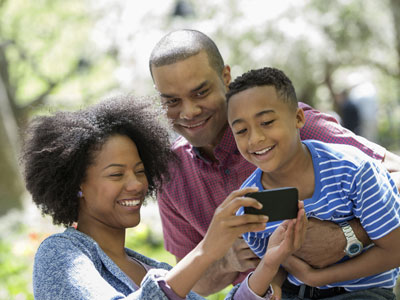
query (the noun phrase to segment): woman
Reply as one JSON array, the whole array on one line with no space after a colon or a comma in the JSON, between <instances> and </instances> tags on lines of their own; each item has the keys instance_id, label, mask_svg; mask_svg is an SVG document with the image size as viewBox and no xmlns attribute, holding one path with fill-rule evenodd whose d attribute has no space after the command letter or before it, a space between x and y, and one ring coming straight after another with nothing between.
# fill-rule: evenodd
<instances>
[{"instance_id":1,"label":"woman","mask_svg":"<svg viewBox=\"0 0 400 300\"><path fill-rule=\"evenodd\" d=\"M29 126L23 152L24 172L27 188L32 195L33 200L44 213L52 216L53 222L68 227L63 233L52 235L41 244L35 257L33 276L34 297L38 299L183 299L203 299L190 290L206 269L225 254L239 235L245 232L265 229L267 217L253 215L235 216L236 210L241 206L261 207L255 199L243 197L247 193L257 190L252 188L232 192L216 211L205 238L198 246L173 268L166 264L155 261L125 247L125 229L139 225L140 219L140 209L146 195L154 193L168 177L166 173L168 161L175 159L169 149L168 134L159 119L160 113L151 109L151 104L143 99L126 98L112 99L78 112L59 112L52 116L38 117ZM255 272L243 283L232 290L228 298L237 299L270 299L272 293L270 283L281 262L299 247L304 237L306 225L304 210L301 206L297 220L287 221L270 240L269 250ZM77 222L76 229L70 226Z\"/></svg>"}]
</instances>

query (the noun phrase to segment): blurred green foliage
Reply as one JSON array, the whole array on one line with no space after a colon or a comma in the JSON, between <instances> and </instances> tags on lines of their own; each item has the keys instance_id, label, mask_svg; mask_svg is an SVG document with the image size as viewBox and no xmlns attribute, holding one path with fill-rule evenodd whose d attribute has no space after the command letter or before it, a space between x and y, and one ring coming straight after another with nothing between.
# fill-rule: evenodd
<instances>
[{"instance_id":1,"label":"blurred green foliage","mask_svg":"<svg viewBox=\"0 0 400 300\"><path fill-rule=\"evenodd\" d=\"M0 244L0 300L8 300L12 299L25 300L33 300L32 281L33 260L36 250L40 244L47 236L53 233L47 230L40 232L23 223L18 219L12 224L7 224L7 234L1 235ZM147 225L142 222L139 226L127 230L126 243L126 247L134 250L156 260L166 262L171 265L175 265L175 257L164 249L162 238ZM217 294L206 297L210 300L222 300L229 291L231 287L229 287ZM0 222L9 222L10 220L0 219Z\"/></svg>"}]
</instances>

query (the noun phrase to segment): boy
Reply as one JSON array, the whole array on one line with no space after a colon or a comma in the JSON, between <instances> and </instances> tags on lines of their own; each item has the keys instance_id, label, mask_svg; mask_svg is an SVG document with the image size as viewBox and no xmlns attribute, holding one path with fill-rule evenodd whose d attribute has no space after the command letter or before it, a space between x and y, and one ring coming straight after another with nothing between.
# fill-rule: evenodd
<instances>
[{"instance_id":1,"label":"boy","mask_svg":"<svg viewBox=\"0 0 400 300\"><path fill-rule=\"evenodd\" d=\"M298 106L294 88L283 72L273 68L264 68L247 72L231 83L227 94L228 108L228 122L232 129L239 151L246 160L258 167L242 186L257 186L260 190L291 186L296 187L299 192L299 200L303 200L307 216L340 223L357 217L375 245L366 248L359 256L352 259L345 257L344 262L321 269L313 269L303 262L291 256L284 265L289 273L288 279L284 286L283 291L287 296L299 293L304 296L304 288L298 288L303 283L316 288L306 287L306 297L314 298L317 293L322 298L343 294L343 299L366 299L365 293L375 294L372 299L395 299L391 290L395 284L399 272L400 258L400 196L391 177L382 167L355 148L344 145L328 144L312 140L301 142L299 132L305 122L304 113ZM254 252L260 257L264 255L270 235L280 222L269 222L266 229L261 232L244 234L244 238ZM238 214L243 214L243 209L239 209ZM363 246L358 243L359 251ZM345 223L341 226L348 228Z\"/></svg>"}]
</instances>

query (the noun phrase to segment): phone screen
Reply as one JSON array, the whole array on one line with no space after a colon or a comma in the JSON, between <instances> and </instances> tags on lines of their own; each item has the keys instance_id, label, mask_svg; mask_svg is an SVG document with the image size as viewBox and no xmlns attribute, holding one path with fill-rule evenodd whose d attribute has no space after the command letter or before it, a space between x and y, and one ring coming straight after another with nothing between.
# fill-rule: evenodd
<instances>
[{"instance_id":1,"label":"phone screen","mask_svg":"<svg viewBox=\"0 0 400 300\"><path fill-rule=\"evenodd\" d=\"M271 189L258 192L250 193L246 194L246 197L251 197L263 204L262 209L258 209L251 207L244 207L244 212L247 214L261 214L269 216L269 222L296 218L298 210L298 192L297 188L291 187L284 187L286 188Z\"/></svg>"}]
</instances>

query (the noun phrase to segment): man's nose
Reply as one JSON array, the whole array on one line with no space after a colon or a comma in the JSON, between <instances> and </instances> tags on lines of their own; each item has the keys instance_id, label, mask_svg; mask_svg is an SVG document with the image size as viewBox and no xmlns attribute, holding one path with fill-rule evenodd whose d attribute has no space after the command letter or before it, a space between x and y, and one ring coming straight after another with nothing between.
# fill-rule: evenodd
<instances>
[{"instance_id":1,"label":"man's nose","mask_svg":"<svg viewBox=\"0 0 400 300\"><path fill-rule=\"evenodd\" d=\"M201 108L198 104L193 101L186 99L185 98L182 102L182 108L180 114L180 118L183 119L190 120L194 118L201 113Z\"/></svg>"}]
</instances>

